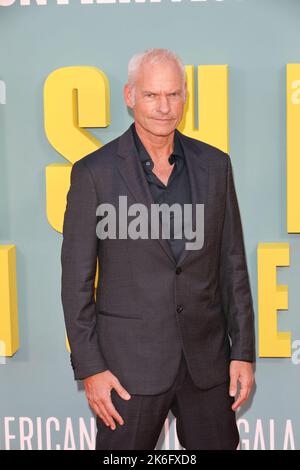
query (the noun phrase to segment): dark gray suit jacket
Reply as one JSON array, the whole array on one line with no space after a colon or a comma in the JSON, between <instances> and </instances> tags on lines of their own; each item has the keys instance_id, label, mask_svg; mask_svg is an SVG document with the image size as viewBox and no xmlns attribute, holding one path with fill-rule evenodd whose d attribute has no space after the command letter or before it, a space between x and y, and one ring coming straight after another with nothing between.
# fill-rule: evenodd
<instances>
[{"instance_id":1,"label":"dark gray suit jacket","mask_svg":"<svg viewBox=\"0 0 300 470\"><path fill-rule=\"evenodd\" d=\"M175 377L183 349L193 381L202 389L207 389L228 380L230 359L255 362L254 314L240 216L229 155L214 147L186 136L176 130L184 149L191 187L192 203L204 204L204 244L201 250L185 250L177 264L166 239L98 239L96 232L97 221L96 208L100 203L108 202L118 207L119 195L127 195L129 205L137 202L145 204L149 210L153 200L136 151L130 127L122 135L75 163L71 172L71 184L67 197L67 205L64 220L61 258L62 268L62 289L61 294L67 333L71 349L71 360L75 379L82 379L107 369L111 370L130 393L155 394L168 390ZM95 300L94 288L97 258L100 267ZM195 216L192 224L195 230Z\"/></svg>"}]
</instances>

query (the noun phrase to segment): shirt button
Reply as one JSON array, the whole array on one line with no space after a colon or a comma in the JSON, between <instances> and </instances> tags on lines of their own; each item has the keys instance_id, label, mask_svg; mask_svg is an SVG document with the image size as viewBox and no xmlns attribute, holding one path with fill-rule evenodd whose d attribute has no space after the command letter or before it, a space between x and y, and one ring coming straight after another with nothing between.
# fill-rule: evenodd
<instances>
[{"instance_id":1,"label":"shirt button","mask_svg":"<svg viewBox=\"0 0 300 470\"><path fill-rule=\"evenodd\" d=\"M176 313L181 313L183 311L183 307L181 305L177 305L176 311L178 312Z\"/></svg>"},{"instance_id":2,"label":"shirt button","mask_svg":"<svg viewBox=\"0 0 300 470\"><path fill-rule=\"evenodd\" d=\"M152 165L151 164L151 162L150 161L146 161L145 165L148 166Z\"/></svg>"},{"instance_id":3,"label":"shirt button","mask_svg":"<svg viewBox=\"0 0 300 470\"><path fill-rule=\"evenodd\" d=\"M177 267L176 269L176 273L177 275L181 273L182 272L182 268L181 267Z\"/></svg>"}]
</instances>

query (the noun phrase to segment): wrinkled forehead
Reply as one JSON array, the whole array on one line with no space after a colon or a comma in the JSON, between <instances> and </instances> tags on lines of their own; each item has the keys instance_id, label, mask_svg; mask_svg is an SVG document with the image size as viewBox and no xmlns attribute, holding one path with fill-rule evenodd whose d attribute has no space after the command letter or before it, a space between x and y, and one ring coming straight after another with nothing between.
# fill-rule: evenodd
<instances>
[{"instance_id":1,"label":"wrinkled forehead","mask_svg":"<svg viewBox=\"0 0 300 470\"><path fill-rule=\"evenodd\" d=\"M167 62L151 64L149 63L143 63L137 71L135 79L135 87L141 91L145 91L163 92L161 91L170 92L174 91L177 89L182 89L184 82L181 71L179 67L175 62L171 61L167 61Z\"/></svg>"}]
</instances>

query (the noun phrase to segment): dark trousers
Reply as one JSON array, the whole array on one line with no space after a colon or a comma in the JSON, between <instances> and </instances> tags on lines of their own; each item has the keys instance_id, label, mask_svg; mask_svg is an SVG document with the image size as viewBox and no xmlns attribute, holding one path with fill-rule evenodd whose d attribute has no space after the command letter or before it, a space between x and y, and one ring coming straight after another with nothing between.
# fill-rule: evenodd
<instances>
[{"instance_id":1,"label":"dark trousers","mask_svg":"<svg viewBox=\"0 0 300 470\"><path fill-rule=\"evenodd\" d=\"M116 429L112 430L104 424L100 418L96 418L97 425L96 450L154 450L161 432L162 428L170 410L176 419L176 430L180 445L186 449L199 450L235 450L239 443L239 435L236 423L235 413L231 408L235 398L229 396L229 381L208 390L200 390L191 379L184 356L182 357L178 373L173 384L166 392L155 395L131 395L131 399L123 400L113 388L111 395L112 402L124 420L124 426L119 425L116 421Z\"/></svg>"}]
</instances>

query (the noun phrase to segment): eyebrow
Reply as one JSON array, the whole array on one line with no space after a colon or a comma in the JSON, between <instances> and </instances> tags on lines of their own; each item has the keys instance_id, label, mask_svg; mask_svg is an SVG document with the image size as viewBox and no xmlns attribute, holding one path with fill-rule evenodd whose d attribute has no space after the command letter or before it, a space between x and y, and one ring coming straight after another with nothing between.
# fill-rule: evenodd
<instances>
[{"instance_id":1,"label":"eyebrow","mask_svg":"<svg viewBox=\"0 0 300 470\"><path fill-rule=\"evenodd\" d=\"M149 90L145 90L141 92L143 93L141 94L148 94L146 93L155 94L160 94ZM176 92L180 92L183 90L179 89L175 89L177 90L172 91L166 94L171 94Z\"/></svg>"}]
</instances>

